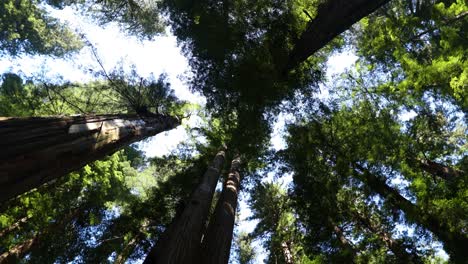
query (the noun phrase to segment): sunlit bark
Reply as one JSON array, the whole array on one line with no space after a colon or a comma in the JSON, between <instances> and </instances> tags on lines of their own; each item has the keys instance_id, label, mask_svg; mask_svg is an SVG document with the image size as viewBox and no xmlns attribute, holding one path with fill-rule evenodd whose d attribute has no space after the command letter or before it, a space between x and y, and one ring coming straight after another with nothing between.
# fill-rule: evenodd
<instances>
[{"instance_id":1,"label":"sunlit bark","mask_svg":"<svg viewBox=\"0 0 468 264\"><path fill-rule=\"evenodd\" d=\"M0 157L0 202L7 200L82 167L88 163L105 157L125 146L143 139L174 128L180 124L179 120L169 116L157 115L149 116L144 118L132 115L102 115L98 116L57 117L35 118L0 118L0 135L2 139Z\"/></svg>"},{"instance_id":2,"label":"sunlit bark","mask_svg":"<svg viewBox=\"0 0 468 264\"><path fill-rule=\"evenodd\" d=\"M193 263L200 250L200 244L202 236L216 186L224 162L225 156L224 151L219 151L211 165L203 176L202 181L194 191L189 201L186 205L181 215L177 217L165 232L154 248L150 252L146 258L144 263L172 263L176 264L181 263Z\"/></svg>"},{"instance_id":3,"label":"sunlit bark","mask_svg":"<svg viewBox=\"0 0 468 264\"><path fill-rule=\"evenodd\" d=\"M201 255L201 263L206 264L227 264L229 260L230 250L232 241L235 218L238 200L238 196L240 187L240 158L238 157L232 160L230 172L224 184L223 190L217 204L214 212L210 220L207 231L203 239Z\"/></svg>"}]
</instances>

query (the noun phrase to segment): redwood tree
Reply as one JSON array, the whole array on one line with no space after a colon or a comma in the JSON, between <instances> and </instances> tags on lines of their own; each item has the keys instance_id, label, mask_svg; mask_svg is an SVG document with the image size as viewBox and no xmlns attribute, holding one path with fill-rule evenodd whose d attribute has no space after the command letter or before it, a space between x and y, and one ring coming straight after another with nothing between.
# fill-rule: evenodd
<instances>
[{"instance_id":1,"label":"redwood tree","mask_svg":"<svg viewBox=\"0 0 468 264\"><path fill-rule=\"evenodd\" d=\"M144 117L133 115L98 115L92 116L58 117L0 118L0 134L3 140L1 144L3 150L0 155L0 201L5 201L16 196L82 167L92 161L101 159L127 145L157 134L174 128L181 123L174 117L163 115L151 115Z\"/></svg>"}]
</instances>

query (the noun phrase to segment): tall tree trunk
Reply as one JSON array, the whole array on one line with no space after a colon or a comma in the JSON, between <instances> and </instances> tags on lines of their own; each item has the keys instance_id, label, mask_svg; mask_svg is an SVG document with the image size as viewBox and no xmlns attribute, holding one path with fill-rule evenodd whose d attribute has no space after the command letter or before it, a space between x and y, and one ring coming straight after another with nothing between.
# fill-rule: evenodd
<instances>
[{"instance_id":1,"label":"tall tree trunk","mask_svg":"<svg viewBox=\"0 0 468 264\"><path fill-rule=\"evenodd\" d=\"M391 0L328 0L318 6L317 14L307 25L306 29L295 43L288 60L285 71L286 72L296 67L314 53L324 46L334 38L343 32L361 19L373 12L378 8Z\"/></svg>"},{"instance_id":2,"label":"tall tree trunk","mask_svg":"<svg viewBox=\"0 0 468 264\"><path fill-rule=\"evenodd\" d=\"M349 259L350 263L354 263L354 260L357 253L356 250L351 243L345 236L341 227L337 225L334 221L329 218L328 222L333 231L337 238L340 243L342 250L342 254L348 259Z\"/></svg>"},{"instance_id":3,"label":"tall tree trunk","mask_svg":"<svg viewBox=\"0 0 468 264\"><path fill-rule=\"evenodd\" d=\"M88 163L104 157L129 144L174 128L181 123L171 116L155 115L143 118L132 115L101 115L99 116L60 117L36 118L0 118L0 135L2 139L0 157L0 202L7 200L82 167Z\"/></svg>"},{"instance_id":4,"label":"tall tree trunk","mask_svg":"<svg viewBox=\"0 0 468 264\"><path fill-rule=\"evenodd\" d=\"M464 245L468 245L468 238L465 234L452 231L450 229L447 225L440 222L440 220L432 215L425 212L405 198L396 190L386 184L384 180L378 177L358 164L354 166L362 172L355 172L355 176L365 182L372 190L381 195L396 209L401 209L409 220L426 228L437 236L444 244L444 249L450 254L451 260L456 263L465 261L468 257L468 253Z\"/></svg>"},{"instance_id":5,"label":"tall tree trunk","mask_svg":"<svg viewBox=\"0 0 468 264\"><path fill-rule=\"evenodd\" d=\"M0 255L0 264L3 264L18 263L21 258L35 246L39 239L38 235L35 235L32 239L28 239L20 244L16 245L12 247L6 252Z\"/></svg>"},{"instance_id":6,"label":"tall tree trunk","mask_svg":"<svg viewBox=\"0 0 468 264\"><path fill-rule=\"evenodd\" d=\"M289 241L285 242L284 240L282 243L281 241L281 247L282 249L285 262L285 264L294 264L294 260L291 248L291 242Z\"/></svg>"},{"instance_id":7,"label":"tall tree trunk","mask_svg":"<svg viewBox=\"0 0 468 264\"><path fill-rule=\"evenodd\" d=\"M421 169L434 176L439 177L445 180L453 180L461 175L463 175L463 171L458 170L454 168L429 160L417 160Z\"/></svg>"},{"instance_id":8,"label":"tall tree trunk","mask_svg":"<svg viewBox=\"0 0 468 264\"><path fill-rule=\"evenodd\" d=\"M32 217L27 216L20 219L14 223L0 231L0 238L2 238L6 235L18 228L29 220Z\"/></svg>"},{"instance_id":9,"label":"tall tree trunk","mask_svg":"<svg viewBox=\"0 0 468 264\"><path fill-rule=\"evenodd\" d=\"M192 263L199 252L202 235L204 231L207 218L216 186L225 157L224 151L219 151L211 165L203 176L202 181L195 190L180 216L175 219L165 232L154 248L150 252L146 258L144 263L155 263L159 264L172 263L176 264L181 263Z\"/></svg>"},{"instance_id":10,"label":"tall tree trunk","mask_svg":"<svg viewBox=\"0 0 468 264\"><path fill-rule=\"evenodd\" d=\"M359 212L353 212L354 216L358 222L365 228L371 232L377 235L394 254L400 262L405 263L423 264L425 262L414 252L411 253L406 251L406 247L401 241L393 239L391 234L385 231L384 231L382 227L372 222L369 216L360 214Z\"/></svg>"},{"instance_id":11,"label":"tall tree trunk","mask_svg":"<svg viewBox=\"0 0 468 264\"><path fill-rule=\"evenodd\" d=\"M226 180L220 197L216 205L215 211L211 217L206 234L203 239L200 259L202 264L228 264L229 259L236 213L238 195L240 187L240 158L236 157L232 161L229 175Z\"/></svg>"},{"instance_id":12,"label":"tall tree trunk","mask_svg":"<svg viewBox=\"0 0 468 264\"><path fill-rule=\"evenodd\" d=\"M143 235L143 234L139 232L139 233L134 236L124 247L120 253L116 258L114 262L114 264L124 264L128 258L133 252L135 248L141 239Z\"/></svg>"}]
</instances>

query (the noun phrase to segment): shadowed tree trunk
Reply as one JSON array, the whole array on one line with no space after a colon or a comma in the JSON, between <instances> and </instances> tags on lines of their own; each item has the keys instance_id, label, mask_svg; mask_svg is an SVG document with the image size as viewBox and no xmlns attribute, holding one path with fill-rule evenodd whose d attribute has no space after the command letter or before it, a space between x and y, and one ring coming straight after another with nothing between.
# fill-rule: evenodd
<instances>
[{"instance_id":1,"label":"shadowed tree trunk","mask_svg":"<svg viewBox=\"0 0 468 264\"><path fill-rule=\"evenodd\" d=\"M142 118L134 115L99 115L97 116L61 117L31 118L0 118L0 135L2 139L0 157L0 202L7 200L82 167L88 163L102 158L116 151L122 147L143 139L174 128L180 124L179 120L173 117L161 115L154 115Z\"/></svg>"},{"instance_id":2,"label":"shadowed tree trunk","mask_svg":"<svg viewBox=\"0 0 468 264\"><path fill-rule=\"evenodd\" d=\"M202 264L228 264L229 259L236 213L238 195L240 186L240 158L237 157L232 160L230 171L225 183L220 197L216 205L215 211L211 217L206 233L203 239L200 259Z\"/></svg>"},{"instance_id":3,"label":"shadowed tree trunk","mask_svg":"<svg viewBox=\"0 0 468 264\"><path fill-rule=\"evenodd\" d=\"M467 251L464 245L468 245L468 238L465 234L450 230L448 226L432 215L425 212L405 198L396 190L386 184L384 180L373 174L368 170L356 163L355 167L359 169L362 173L356 172L355 176L363 181L375 192L383 196L394 208L402 210L410 221L419 224L427 229L437 236L444 244L444 248L449 254L453 263L463 263L468 257Z\"/></svg>"},{"instance_id":4,"label":"shadowed tree trunk","mask_svg":"<svg viewBox=\"0 0 468 264\"><path fill-rule=\"evenodd\" d=\"M391 0L328 0L318 6L317 15L307 25L306 29L295 43L293 49L290 53L288 61L285 70L286 72L296 67L314 53L324 46L334 38L343 32L361 19L373 12Z\"/></svg>"},{"instance_id":5,"label":"shadowed tree trunk","mask_svg":"<svg viewBox=\"0 0 468 264\"><path fill-rule=\"evenodd\" d=\"M73 210L66 214L63 218L56 222L51 224L45 228L45 230L40 231L31 238L24 241L20 244L15 245L5 252L0 255L0 263L2 264L17 263L27 254L32 250L38 246L41 241L41 237L45 235L50 232L55 232L58 230L63 230L66 225L70 223L71 220L75 218L81 213L82 213L81 208L78 208Z\"/></svg>"},{"instance_id":6,"label":"shadowed tree trunk","mask_svg":"<svg viewBox=\"0 0 468 264\"><path fill-rule=\"evenodd\" d=\"M329 224L333 231L336 237L340 243L340 245L343 250L344 255L353 263L354 263L354 259L357 253L356 250L351 243L345 236L341 227L336 224L330 219L329 220Z\"/></svg>"},{"instance_id":7,"label":"shadowed tree trunk","mask_svg":"<svg viewBox=\"0 0 468 264\"><path fill-rule=\"evenodd\" d=\"M215 157L212 164L203 176L202 181L195 190L181 215L175 219L162 236L155 247L152 249L146 258L144 263L155 263L159 264L166 263L193 263L200 250L200 244L214 193L220 174L225 157L223 149Z\"/></svg>"},{"instance_id":8,"label":"shadowed tree trunk","mask_svg":"<svg viewBox=\"0 0 468 264\"><path fill-rule=\"evenodd\" d=\"M458 170L448 166L429 160L418 160L421 169L434 176L440 177L441 178L445 180L453 180L463 174L463 171Z\"/></svg>"},{"instance_id":9,"label":"shadowed tree trunk","mask_svg":"<svg viewBox=\"0 0 468 264\"><path fill-rule=\"evenodd\" d=\"M391 234L387 232L380 226L371 221L370 217L366 215L362 215L362 214L358 212L354 212L353 214L357 221L359 223L365 228L374 234L376 234L387 247L387 248L391 250L400 262L405 263L423 264L425 262L414 252L407 252L406 249L407 248L401 241L393 239Z\"/></svg>"}]
</instances>

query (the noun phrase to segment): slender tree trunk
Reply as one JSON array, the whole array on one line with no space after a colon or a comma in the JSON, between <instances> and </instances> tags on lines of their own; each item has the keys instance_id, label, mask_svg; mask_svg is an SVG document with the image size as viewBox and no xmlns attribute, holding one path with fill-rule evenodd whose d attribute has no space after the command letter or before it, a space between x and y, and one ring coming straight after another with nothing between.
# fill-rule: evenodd
<instances>
[{"instance_id":1,"label":"slender tree trunk","mask_svg":"<svg viewBox=\"0 0 468 264\"><path fill-rule=\"evenodd\" d=\"M296 67L310 56L328 43L334 38L343 32L361 19L373 12L378 8L391 0L328 0L318 6L317 14L307 25L306 29L295 43L293 49L290 53L287 65L285 70L286 72Z\"/></svg>"},{"instance_id":2,"label":"slender tree trunk","mask_svg":"<svg viewBox=\"0 0 468 264\"><path fill-rule=\"evenodd\" d=\"M60 117L36 118L0 118L0 135L2 139L0 157L0 203L82 167L88 163L104 157L129 144L174 128L181 123L177 119L169 116L155 115L142 118L138 116L126 115L102 115L98 116Z\"/></svg>"},{"instance_id":3,"label":"slender tree trunk","mask_svg":"<svg viewBox=\"0 0 468 264\"><path fill-rule=\"evenodd\" d=\"M355 253L355 249L344 235L342 230L338 225L332 224L333 230L336 236L340 242L341 246L347 251L348 251L353 254L354 257Z\"/></svg>"},{"instance_id":4,"label":"slender tree trunk","mask_svg":"<svg viewBox=\"0 0 468 264\"><path fill-rule=\"evenodd\" d=\"M330 218L329 218L328 222L339 242L342 249L342 254L348 259L350 263L355 263L354 260L357 254L356 250L353 246L351 242L346 238L341 227L337 224Z\"/></svg>"},{"instance_id":5,"label":"slender tree trunk","mask_svg":"<svg viewBox=\"0 0 468 264\"><path fill-rule=\"evenodd\" d=\"M21 258L35 246L38 241L38 235L36 235L32 238L27 240L20 244L14 246L7 251L0 255L0 264L3 264L18 263Z\"/></svg>"},{"instance_id":6,"label":"slender tree trunk","mask_svg":"<svg viewBox=\"0 0 468 264\"><path fill-rule=\"evenodd\" d=\"M224 151L219 151L213 162L204 175L200 184L193 193L190 200L179 217L170 225L156 245L150 252L146 258L144 263L155 263L159 264L172 263L176 264L183 263L192 263L199 252L202 235L204 231L207 218L216 186L225 157Z\"/></svg>"},{"instance_id":7,"label":"slender tree trunk","mask_svg":"<svg viewBox=\"0 0 468 264\"><path fill-rule=\"evenodd\" d=\"M203 239L200 259L202 264L228 264L229 259L236 213L238 195L240 187L240 158L238 157L232 160L230 172L223 187L223 190L217 204L214 212L210 220L207 231Z\"/></svg>"},{"instance_id":8,"label":"slender tree trunk","mask_svg":"<svg viewBox=\"0 0 468 264\"><path fill-rule=\"evenodd\" d=\"M355 176L364 181L372 190L386 198L386 199L394 208L402 210L410 221L417 223L426 228L434 234L444 243L444 249L451 255L451 260L457 263L461 263L467 259L468 259L468 253L464 245L468 245L468 237L462 233L451 231L449 227L441 222L434 216L425 212L402 196L399 192L386 184L385 181L373 174L369 171L358 164L354 165L363 173L356 172Z\"/></svg>"},{"instance_id":9,"label":"slender tree trunk","mask_svg":"<svg viewBox=\"0 0 468 264\"><path fill-rule=\"evenodd\" d=\"M285 264L294 264L294 260L292 252L290 245L291 245L291 242L287 241L289 242L283 242L281 243L281 247L282 249L285 262Z\"/></svg>"},{"instance_id":10,"label":"slender tree trunk","mask_svg":"<svg viewBox=\"0 0 468 264\"><path fill-rule=\"evenodd\" d=\"M30 218L32 218L27 216L20 219L6 228L0 231L0 238L2 238L6 235L18 228L29 220Z\"/></svg>"},{"instance_id":11,"label":"slender tree trunk","mask_svg":"<svg viewBox=\"0 0 468 264\"><path fill-rule=\"evenodd\" d=\"M452 180L458 177L463 174L463 171L458 170L448 166L429 160L418 160L419 165L421 169L434 176L439 177L445 180Z\"/></svg>"},{"instance_id":12,"label":"slender tree trunk","mask_svg":"<svg viewBox=\"0 0 468 264\"><path fill-rule=\"evenodd\" d=\"M68 213L61 219L58 222L51 224L41 231L36 233L32 238L26 240L20 244L15 245L5 252L0 255L0 264L18 263L20 259L21 259L29 252L38 246L40 242L42 236L50 232L57 232L57 230L62 230L73 218L77 217L80 212L81 214L81 207L73 210Z\"/></svg>"},{"instance_id":13,"label":"slender tree trunk","mask_svg":"<svg viewBox=\"0 0 468 264\"><path fill-rule=\"evenodd\" d=\"M382 228L371 221L369 216L365 215L361 215L359 212L354 212L354 216L360 224L371 232L377 235L394 254L400 262L405 263L422 264L425 262L414 252L411 253L406 251L407 247L397 240L393 239L391 234L384 231Z\"/></svg>"},{"instance_id":14,"label":"slender tree trunk","mask_svg":"<svg viewBox=\"0 0 468 264\"><path fill-rule=\"evenodd\" d=\"M124 247L122 251L120 253L116 258L114 262L114 264L124 264L128 258L132 253L140 240L141 240L142 234L140 232L132 238Z\"/></svg>"}]
</instances>

